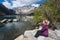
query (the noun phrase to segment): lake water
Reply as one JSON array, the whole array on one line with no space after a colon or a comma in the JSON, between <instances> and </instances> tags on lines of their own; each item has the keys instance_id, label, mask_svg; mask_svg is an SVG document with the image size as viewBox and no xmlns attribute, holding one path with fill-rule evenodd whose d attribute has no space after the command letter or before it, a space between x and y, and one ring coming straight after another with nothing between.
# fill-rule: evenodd
<instances>
[{"instance_id":1,"label":"lake water","mask_svg":"<svg viewBox=\"0 0 60 40\"><path fill-rule=\"evenodd\" d=\"M25 30L29 30L33 28L31 23L27 22L14 22L10 23L7 23L3 26L0 28L0 40L3 40L1 39L6 40L12 40L19 35L23 34ZM2 37L1 38L1 36L2 36Z\"/></svg>"}]
</instances>

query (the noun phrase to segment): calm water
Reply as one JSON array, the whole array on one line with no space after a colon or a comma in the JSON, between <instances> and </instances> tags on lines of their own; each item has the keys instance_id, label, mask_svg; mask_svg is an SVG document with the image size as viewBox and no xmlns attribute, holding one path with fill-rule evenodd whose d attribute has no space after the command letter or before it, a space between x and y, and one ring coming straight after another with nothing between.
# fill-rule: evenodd
<instances>
[{"instance_id":1,"label":"calm water","mask_svg":"<svg viewBox=\"0 0 60 40\"><path fill-rule=\"evenodd\" d=\"M7 23L2 27L0 29L0 40L12 40L19 35L23 34L25 30L29 30L33 28L31 23L27 22L13 22L11 23Z\"/></svg>"}]
</instances>

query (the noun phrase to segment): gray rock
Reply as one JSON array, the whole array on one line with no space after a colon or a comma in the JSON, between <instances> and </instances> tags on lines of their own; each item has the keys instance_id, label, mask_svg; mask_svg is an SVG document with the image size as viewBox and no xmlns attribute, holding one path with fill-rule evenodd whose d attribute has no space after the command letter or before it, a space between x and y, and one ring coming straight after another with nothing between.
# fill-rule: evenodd
<instances>
[{"instance_id":1,"label":"gray rock","mask_svg":"<svg viewBox=\"0 0 60 40\"><path fill-rule=\"evenodd\" d=\"M34 29L36 30L29 30L25 31L24 35L23 36L23 40L57 40L57 35L56 37L55 31L49 29L49 37L40 36L37 38L34 37L34 36L36 33L38 29ZM18 38L19 38L19 37L18 36ZM21 38L21 37L20 36L20 38Z\"/></svg>"},{"instance_id":2,"label":"gray rock","mask_svg":"<svg viewBox=\"0 0 60 40\"><path fill-rule=\"evenodd\" d=\"M60 40L60 28L59 30L55 30L55 32L57 36L57 40Z\"/></svg>"},{"instance_id":3,"label":"gray rock","mask_svg":"<svg viewBox=\"0 0 60 40\"><path fill-rule=\"evenodd\" d=\"M57 36L55 32L55 31L49 29L48 33L49 31L49 37L55 40L57 40Z\"/></svg>"}]
</instances>

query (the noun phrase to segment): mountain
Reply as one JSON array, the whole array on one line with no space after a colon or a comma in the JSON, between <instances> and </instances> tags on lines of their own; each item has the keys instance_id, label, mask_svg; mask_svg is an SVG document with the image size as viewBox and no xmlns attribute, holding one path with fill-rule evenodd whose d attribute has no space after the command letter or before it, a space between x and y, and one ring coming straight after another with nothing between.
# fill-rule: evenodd
<instances>
[{"instance_id":1,"label":"mountain","mask_svg":"<svg viewBox=\"0 0 60 40\"><path fill-rule=\"evenodd\" d=\"M0 3L1 3L6 6L6 7L10 9L18 7L21 7L34 4L40 4L42 0L28 0L30 1L26 0L2 0L4 1L0 1Z\"/></svg>"},{"instance_id":2,"label":"mountain","mask_svg":"<svg viewBox=\"0 0 60 40\"><path fill-rule=\"evenodd\" d=\"M19 8L21 7L12 9L17 12L15 13L17 14L21 14L19 13L25 14L29 14L33 12L33 10L37 8L38 7L32 6L22 6L24 7Z\"/></svg>"}]
</instances>

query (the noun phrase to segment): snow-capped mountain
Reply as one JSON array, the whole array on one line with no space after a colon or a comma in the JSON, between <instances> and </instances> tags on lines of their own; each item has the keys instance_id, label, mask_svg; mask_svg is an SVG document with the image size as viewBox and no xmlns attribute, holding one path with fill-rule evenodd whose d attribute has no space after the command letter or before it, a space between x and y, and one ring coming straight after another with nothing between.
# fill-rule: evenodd
<instances>
[{"instance_id":1,"label":"snow-capped mountain","mask_svg":"<svg viewBox=\"0 0 60 40\"><path fill-rule=\"evenodd\" d=\"M35 5L38 6L36 4L40 5L39 4L38 2L41 2L43 0L2 0L4 1L1 0L0 3L1 3L6 6L6 7L10 9L18 7L22 7L28 5L33 5L33 3L35 7Z\"/></svg>"},{"instance_id":2,"label":"snow-capped mountain","mask_svg":"<svg viewBox=\"0 0 60 40\"><path fill-rule=\"evenodd\" d=\"M21 14L19 13L26 14L31 14L29 13L34 12L32 11L38 7L32 6L24 6L20 8L15 8L12 10L16 11L17 14Z\"/></svg>"}]
</instances>

